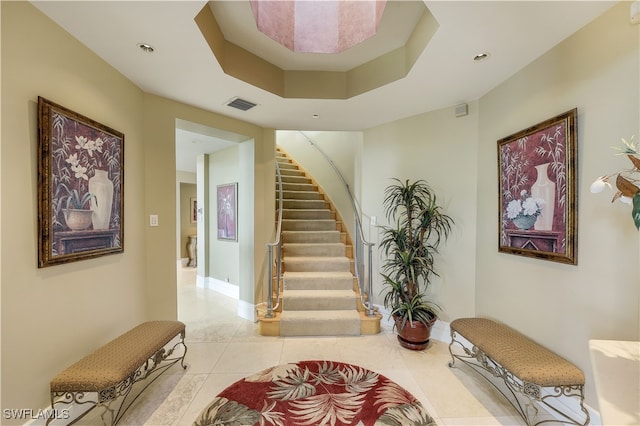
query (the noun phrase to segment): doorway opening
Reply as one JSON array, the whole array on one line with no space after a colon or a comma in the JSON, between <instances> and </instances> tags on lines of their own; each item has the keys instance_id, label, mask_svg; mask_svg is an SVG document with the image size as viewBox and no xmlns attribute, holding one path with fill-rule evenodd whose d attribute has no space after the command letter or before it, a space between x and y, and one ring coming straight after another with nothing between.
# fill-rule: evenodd
<instances>
[{"instance_id":1,"label":"doorway opening","mask_svg":"<svg viewBox=\"0 0 640 426\"><path fill-rule=\"evenodd\" d=\"M192 122L177 119L175 128L176 182L176 248L178 268L185 275L193 278L197 287L209 288L237 300L242 279L239 264L241 242L237 237L222 239L218 237L218 208L217 191L220 186L233 184L242 188L247 197L253 197L252 178L242 171L247 168L240 166L248 161L246 151L253 151L253 144L247 149L246 144L253 140L244 136ZM238 218L238 228L242 230L242 221L252 220L245 215Z\"/></svg>"}]
</instances>

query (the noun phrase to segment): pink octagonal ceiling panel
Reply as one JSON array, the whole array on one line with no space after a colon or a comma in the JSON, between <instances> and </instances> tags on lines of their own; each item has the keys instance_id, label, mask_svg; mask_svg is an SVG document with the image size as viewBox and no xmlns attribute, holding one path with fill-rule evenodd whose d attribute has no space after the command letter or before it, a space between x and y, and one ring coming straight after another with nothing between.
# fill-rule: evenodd
<instances>
[{"instance_id":1,"label":"pink octagonal ceiling panel","mask_svg":"<svg viewBox=\"0 0 640 426\"><path fill-rule=\"evenodd\" d=\"M362 42L376 34L387 1L356 0L251 0L251 7L258 30L293 52L319 53L340 53Z\"/></svg>"}]
</instances>

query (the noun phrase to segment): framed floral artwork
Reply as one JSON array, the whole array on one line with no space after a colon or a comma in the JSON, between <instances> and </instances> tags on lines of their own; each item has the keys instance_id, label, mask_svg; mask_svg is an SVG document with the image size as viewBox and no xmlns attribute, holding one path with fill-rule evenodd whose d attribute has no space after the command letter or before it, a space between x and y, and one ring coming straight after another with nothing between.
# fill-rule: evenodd
<instances>
[{"instance_id":1,"label":"framed floral artwork","mask_svg":"<svg viewBox=\"0 0 640 426\"><path fill-rule=\"evenodd\" d=\"M237 241L237 183L217 185L217 236L219 240L232 240Z\"/></svg>"},{"instance_id":2,"label":"framed floral artwork","mask_svg":"<svg viewBox=\"0 0 640 426\"><path fill-rule=\"evenodd\" d=\"M499 202L499 251L507 253L576 265L577 261L576 167L577 163L577 109L573 109L506 137L498 140Z\"/></svg>"},{"instance_id":3,"label":"framed floral artwork","mask_svg":"<svg viewBox=\"0 0 640 426\"><path fill-rule=\"evenodd\" d=\"M38 106L38 268L123 252L124 134L39 96Z\"/></svg>"},{"instance_id":4,"label":"framed floral artwork","mask_svg":"<svg viewBox=\"0 0 640 426\"><path fill-rule=\"evenodd\" d=\"M198 213L197 198L193 197L191 198L190 199L190 223L192 224L196 224L197 222Z\"/></svg>"}]
</instances>

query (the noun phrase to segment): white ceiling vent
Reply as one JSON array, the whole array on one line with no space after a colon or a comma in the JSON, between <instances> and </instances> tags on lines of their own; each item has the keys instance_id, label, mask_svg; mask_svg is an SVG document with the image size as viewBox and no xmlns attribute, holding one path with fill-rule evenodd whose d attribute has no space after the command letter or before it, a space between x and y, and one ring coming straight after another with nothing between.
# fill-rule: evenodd
<instances>
[{"instance_id":1,"label":"white ceiling vent","mask_svg":"<svg viewBox=\"0 0 640 426\"><path fill-rule=\"evenodd\" d=\"M258 104L239 98L240 97L236 97L228 101L226 105L243 111L246 111L256 106Z\"/></svg>"}]
</instances>

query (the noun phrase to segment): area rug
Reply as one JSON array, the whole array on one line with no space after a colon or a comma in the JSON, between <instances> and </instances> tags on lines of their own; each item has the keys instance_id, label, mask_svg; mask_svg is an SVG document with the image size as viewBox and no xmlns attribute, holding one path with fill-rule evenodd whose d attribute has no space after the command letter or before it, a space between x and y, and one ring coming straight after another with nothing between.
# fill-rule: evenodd
<instances>
[{"instance_id":1,"label":"area rug","mask_svg":"<svg viewBox=\"0 0 640 426\"><path fill-rule=\"evenodd\" d=\"M431 426L436 424L418 400L402 387L382 375L358 366L339 362L313 360L281 365L270 368L236 382L220 393L200 414L193 425L198 426L218 425L225 426L270 426L336 426L349 425L364 426L381 425L404 426Z\"/></svg>"}]
</instances>

